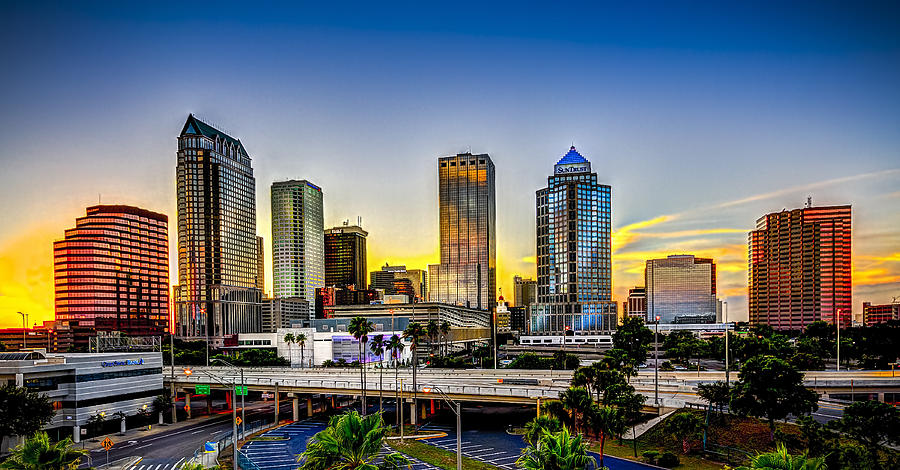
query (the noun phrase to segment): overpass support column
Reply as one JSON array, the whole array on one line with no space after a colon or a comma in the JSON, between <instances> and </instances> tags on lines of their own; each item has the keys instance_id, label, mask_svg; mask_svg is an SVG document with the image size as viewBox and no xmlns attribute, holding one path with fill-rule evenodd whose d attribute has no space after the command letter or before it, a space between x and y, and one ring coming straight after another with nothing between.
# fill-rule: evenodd
<instances>
[{"instance_id":1,"label":"overpass support column","mask_svg":"<svg viewBox=\"0 0 900 470\"><path fill-rule=\"evenodd\" d=\"M307 408L307 417L312 417L313 415L313 402L311 397L308 397L306 402Z\"/></svg>"},{"instance_id":2,"label":"overpass support column","mask_svg":"<svg viewBox=\"0 0 900 470\"><path fill-rule=\"evenodd\" d=\"M207 415L211 415L212 413L212 397L211 399L212 394L211 393L207 395ZM226 391L226 403L228 400L228 395Z\"/></svg>"},{"instance_id":3,"label":"overpass support column","mask_svg":"<svg viewBox=\"0 0 900 470\"><path fill-rule=\"evenodd\" d=\"M885 393L883 392L878 392L877 395L877 401L884 402L885 400Z\"/></svg>"},{"instance_id":4,"label":"overpass support column","mask_svg":"<svg viewBox=\"0 0 900 470\"><path fill-rule=\"evenodd\" d=\"M279 383L275 381L274 388L274 395L275 411L274 416L275 418L273 423L277 425L279 421L280 403Z\"/></svg>"},{"instance_id":5,"label":"overpass support column","mask_svg":"<svg viewBox=\"0 0 900 470\"><path fill-rule=\"evenodd\" d=\"M185 391L185 404L186 418L189 419L192 417L191 412L191 395L189 392Z\"/></svg>"},{"instance_id":6,"label":"overpass support column","mask_svg":"<svg viewBox=\"0 0 900 470\"><path fill-rule=\"evenodd\" d=\"M410 405L410 425L415 426L417 423L417 405L415 400L413 400L413 401Z\"/></svg>"},{"instance_id":7,"label":"overpass support column","mask_svg":"<svg viewBox=\"0 0 900 470\"><path fill-rule=\"evenodd\" d=\"M299 399L296 395L292 397L292 417L295 422L299 420Z\"/></svg>"},{"instance_id":8,"label":"overpass support column","mask_svg":"<svg viewBox=\"0 0 900 470\"><path fill-rule=\"evenodd\" d=\"M428 408L427 403L423 401L422 403L421 410L421 417L424 422L427 418L428 414L427 415Z\"/></svg>"}]
</instances>

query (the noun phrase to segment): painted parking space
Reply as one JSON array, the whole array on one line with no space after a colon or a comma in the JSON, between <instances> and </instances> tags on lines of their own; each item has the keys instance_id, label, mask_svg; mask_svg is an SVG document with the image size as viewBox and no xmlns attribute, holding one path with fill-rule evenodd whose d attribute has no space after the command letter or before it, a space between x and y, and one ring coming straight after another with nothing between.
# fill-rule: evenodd
<instances>
[{"instance_id":1,"label":"painted parking space","mask_svg":"<svg viewBox=\"0 0 900 470\"><path fill-rule=\"evenodd\" d=\"M241 450L254 465L261 470L296 470L299 466L297 460L298 456L305 450L308 440L326 427L326 422L314 420L306 420L286 425L262 434L261 437L268 438L279 438L283 440L255 440L244 445Z\"/></svg>"}]
</instances>

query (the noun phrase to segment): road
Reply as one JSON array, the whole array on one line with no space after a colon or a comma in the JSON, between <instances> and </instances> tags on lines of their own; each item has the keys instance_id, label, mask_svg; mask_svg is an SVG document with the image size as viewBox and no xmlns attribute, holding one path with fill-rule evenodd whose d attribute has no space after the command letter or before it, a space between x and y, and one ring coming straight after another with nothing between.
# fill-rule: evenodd
<instances>
[{"instance_id":1,"label":"road","mask_svg":"<svg viewBox=\"0 0 900 470\"><path fill-rule=\"evenodd\" d=\"M133 470L171 470L179 468L192 458L195 451L207 441L216 441L232 430L231 415L230 411L225 411L211 417L195 419L196 423L186 427L179 426L143 437L137 436L130 439L115 435L108 436L116 443L109 453L109 462L129 457L142 457L141 461L135 466ZM252 409L248 406L245 415L248 424L258 420L274 420L274 404L270 403L256 406ZM103 436L86 442L86 448L91 450L89 454L94 466L106 463L106 453L100 446ZM280 415L282 419L289 417L291 413L290 403L282 402ZM81 468L88 466L86 461Z\"/></svg>"}]
</instances>

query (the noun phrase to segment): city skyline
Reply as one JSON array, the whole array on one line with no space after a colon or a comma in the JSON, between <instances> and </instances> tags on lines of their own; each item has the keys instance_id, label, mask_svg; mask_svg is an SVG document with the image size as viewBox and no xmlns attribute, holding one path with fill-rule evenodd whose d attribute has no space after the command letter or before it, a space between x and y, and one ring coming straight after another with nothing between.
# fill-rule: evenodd
<instances>
[{"instance_id":1,"label":"city skyline","mask_svg":"<svg viewBox=\"0 0 900 470\"><path fill-rule=\"evenodd\" d=\"M5 223L0 224L0 325L20 326L19 310L36 323L53 318L52 244L76 216L93 204L129 204L176 218L172 150L173 131L190 111L242 139L254 159L258 234L270 242L267 187L284 178L311 179L324 187L326 226L362 215L369 238L368 266L394 262L418 269L438 261L437 183L433 170L436 157L471 150L490 154L497 167L498 286L511 293L513 274L534 278L533 192L545 183L547 162L572 143L591 158L600 179L613 187L613 299L622 302L641 279L644 260L683 252L716 259L721 291L733 316L747 318L747 234L763 214L799 207L811 193L815 205L853 204L853 313L859 318L862 302L888 303L900 284L900 217L893 208L900 204L898 150L898 51L896 34L868 35L888 15L822 6L819 23L775 7L783 22L765 29L759 15L747 14L729 23L731 31L715 28L726 14L715 9L687 22L704 35L683 34L679 13L653 28L645 22L630 23L636 32L657 30L646 39L613 24L635 16L633 11L613 8L604 15L549 12L534 33L519 16L494 22L503 12L490 10L463 20L456 12L438 29L434 18L406 25L386 12L364 11L300 32L276 23L265 37L256 32L260 15L226 9L221 14L237 31L255 40L253 48L222 37L234 58L259 72L252 77L189 78L171 72L188 64L177 57L186 37L215 30L215 21L178 19L201 15L157 10L130 12L123 8L47 16L40 6L15 5L4 36L3 56L21 66L4 77L0 159L8 170L0 178ZM282 57L280 43L319 45ZM177 280L175 249L170 243L170 280ZM26 40L35 47L27 54L10 46ZM382 58L395 65L388 74L376 64ZM328 58L338 53L350 54L339 63ZM271 272L271 253L266 253L266 271ZM273 77L291 75L290 84ZM297 74L311 68L320 74Z\"/></svg>"}]
</instances>

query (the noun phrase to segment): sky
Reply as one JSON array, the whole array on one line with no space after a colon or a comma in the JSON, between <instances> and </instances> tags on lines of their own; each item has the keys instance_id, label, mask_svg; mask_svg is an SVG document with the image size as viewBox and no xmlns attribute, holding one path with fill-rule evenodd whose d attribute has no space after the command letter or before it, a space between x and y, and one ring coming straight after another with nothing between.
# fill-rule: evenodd
<instances>
[{"instance_id":1,"label":"sky","mask_svg":"<svg viewBox=\"0 0 900 470\"><path fill-rule=\"evenodd\" d=\"M0 164L0 327L21 325L20 310L34 323L53 318L52 244L93 203L128 204L168 214L174 256L176 138L189 112L242 140L251 157L257 184L257 231L270 242L269 187L274 180L307 179L324 188L326 228L361 216L368 236L368 270L389 262L419 269L438 260L437 157L467 151L490 154L497 168L498 285L511 298L513 275L535 276L534 195L571 144L590 160L600 181L612 186L614 299L623 301L630 287L642 284L645 259L687 253L717 260L720 297L728 302L730 319L747 318L747 232L764 213L801 207L810 195L815 205L853 204L853 309L859 316L862 302L887 303L900 292L900 7L896 2L751 2L570 3L486 2L147 3L98 1L61 3L21 2L6 4L0 23ZM267 253L267 290L271 290L271 256ZM177 267L172 256L171 279L177 282Z\"/></svg>"}]
</instances>

